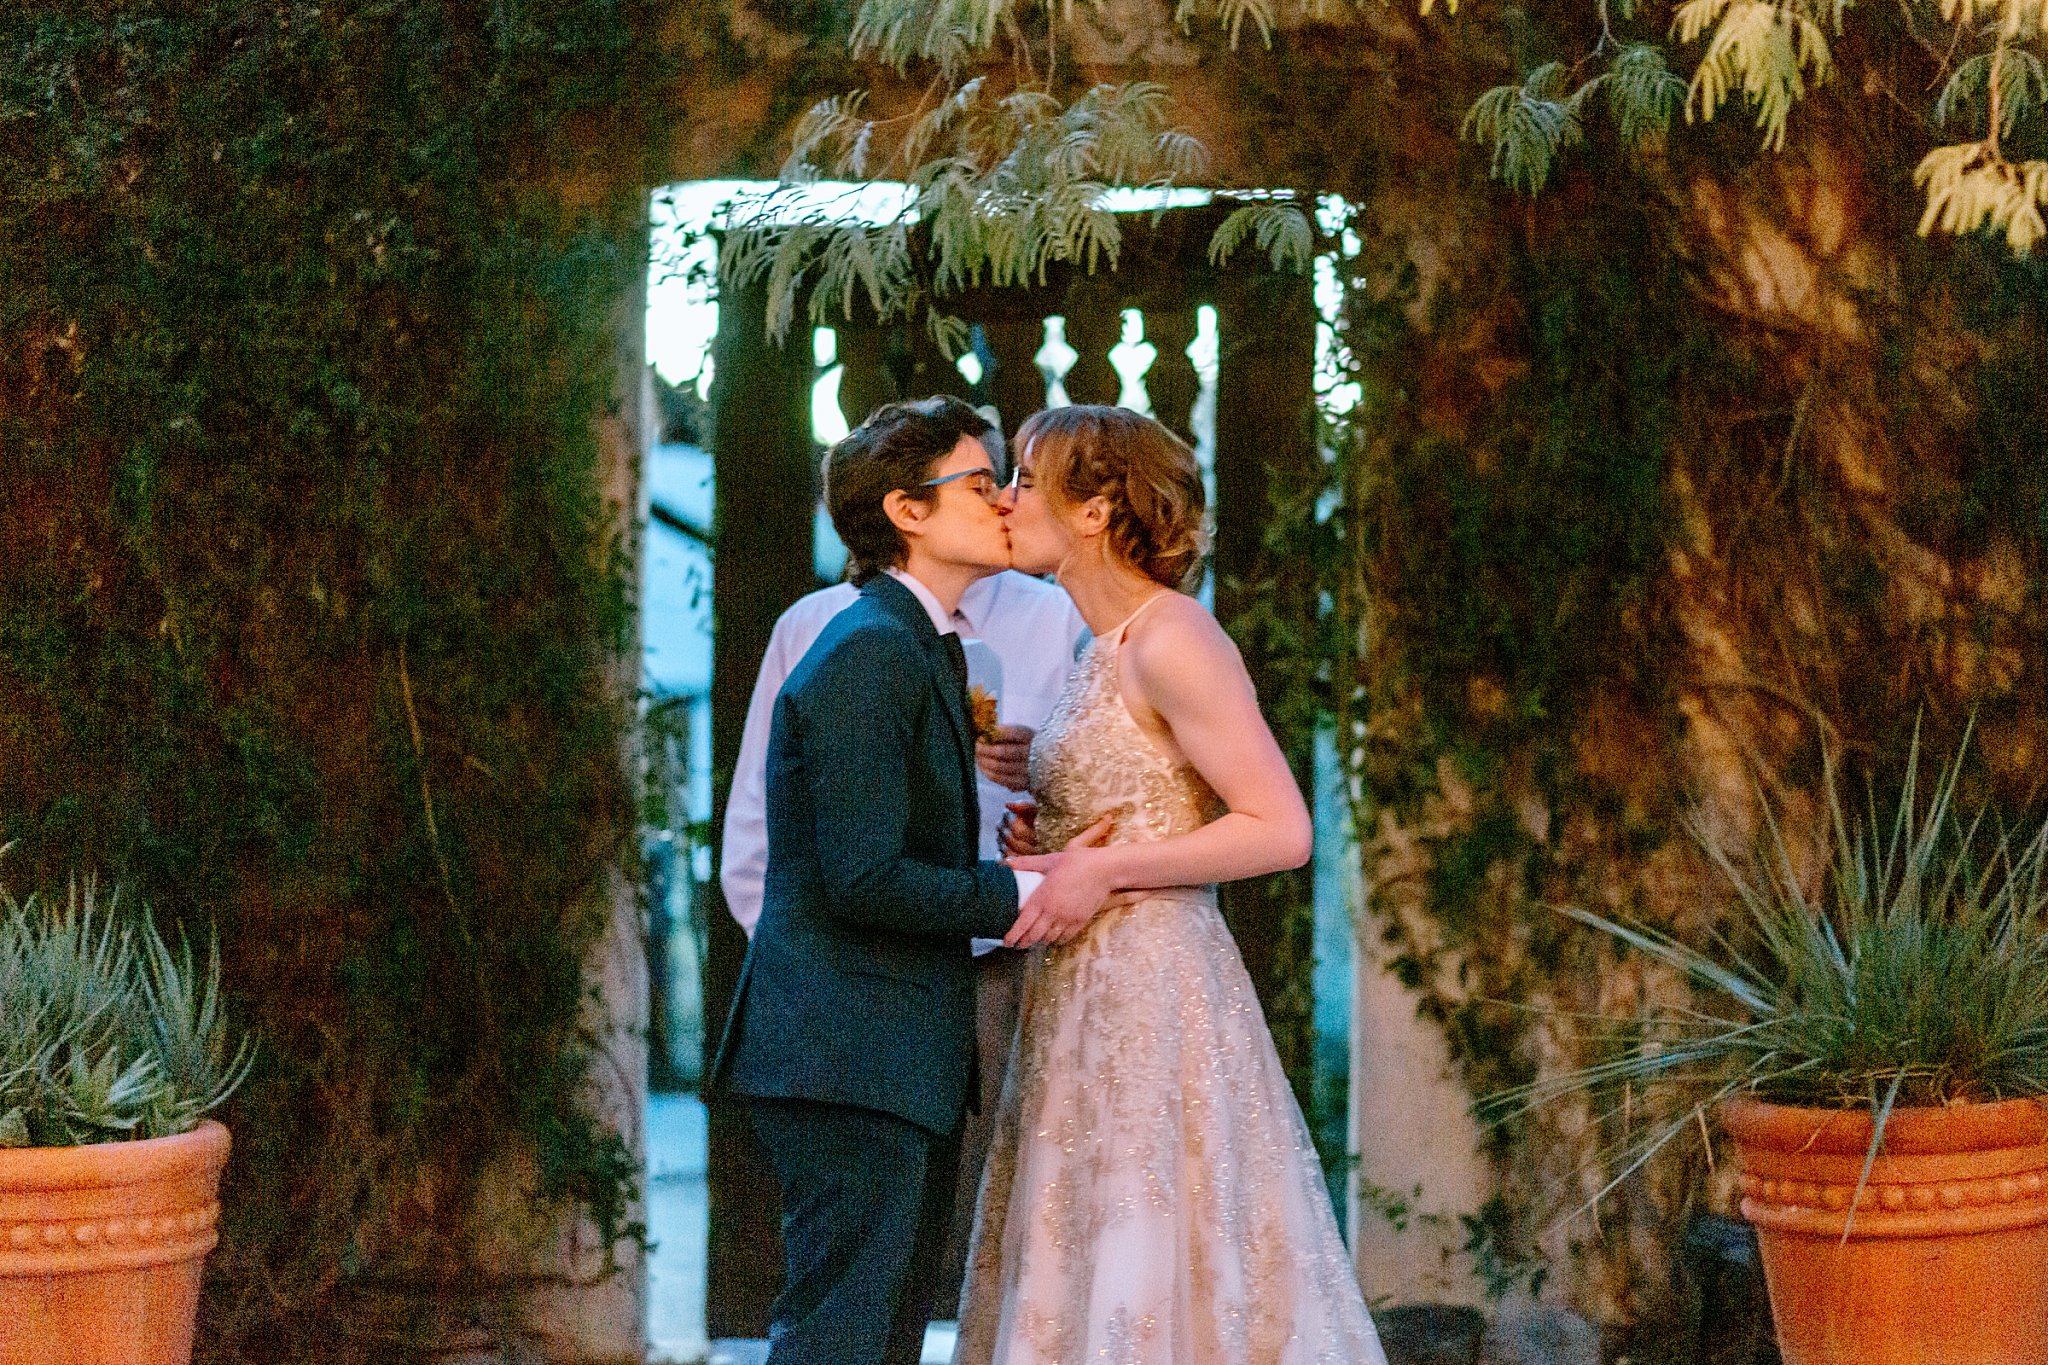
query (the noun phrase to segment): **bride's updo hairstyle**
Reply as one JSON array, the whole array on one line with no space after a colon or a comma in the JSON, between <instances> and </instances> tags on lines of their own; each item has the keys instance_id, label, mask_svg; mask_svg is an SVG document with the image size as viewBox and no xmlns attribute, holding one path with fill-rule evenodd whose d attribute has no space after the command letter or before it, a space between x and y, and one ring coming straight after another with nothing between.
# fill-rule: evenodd
<instances>
[{"instance_id":1,"label":"bride's updo hairstyle","mask_svg":"<svg viewBox=\"0 0 2048 1365\"><path fill-rule=\"evenodd\" d=\"M1072 405L1033 413L1019 429L1013 448L1033 451L1033 483L1055 501L1078 505L1100 494L1111 507L1107 534L1111 551L1157 583L1191 593L1201 581L1206 540L1203 524L1206 495L1193 450L1159 422L1119 406Z\"/></svg>"}]
</instances>

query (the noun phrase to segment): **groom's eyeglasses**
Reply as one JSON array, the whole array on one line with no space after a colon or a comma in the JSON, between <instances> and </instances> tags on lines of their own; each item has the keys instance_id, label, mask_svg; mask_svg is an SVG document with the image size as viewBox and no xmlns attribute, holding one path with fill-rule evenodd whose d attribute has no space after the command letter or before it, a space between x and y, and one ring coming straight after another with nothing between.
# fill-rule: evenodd
<instances>
[{"instance_id":1,"label":"groom's eyeglasses","mask_svg":"<svg viewBox=\"0 0 2048 1365\"><path fill-rule=\"evenodd\" d=\"M978 467L925 481L917 486L922 489L934 489L958 481L967 481L967 487L991 507L998 503L1003 490L992 468Z\"/></svg>"}]
</instances>

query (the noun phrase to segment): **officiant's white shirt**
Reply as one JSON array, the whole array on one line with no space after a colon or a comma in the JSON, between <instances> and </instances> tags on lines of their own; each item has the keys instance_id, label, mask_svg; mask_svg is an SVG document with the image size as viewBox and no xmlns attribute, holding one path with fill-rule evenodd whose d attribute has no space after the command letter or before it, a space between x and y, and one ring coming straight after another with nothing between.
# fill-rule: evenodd
<instances>
[{"instance_id":1,"label":"officiant's white shirt","mask_svg":"<svg viewBox=\"0 0 2048 1365\"><path fill-rule=\"evenodd\" d=\"M958 629L968 656L971 679L980 683L977 641L991 651L1000 667L999 720L1004 724L1041 729L1071 670L1085 626L1064 590L1021 573L1007 571L975 582L966 590L950 622L933 594L907 575L895 572L922 602L941 633ZM790 674L832 618L858 598L858 588L841 583L806 595L783 613L773 629L753 692L727 806L720 882L732 915L750 937L761 912L767 857L765 806L766 753L775 698ZM976 771L982 859L998 858L997 832L1006 804L1017 795Z\"/></svg>"}]
</instances>

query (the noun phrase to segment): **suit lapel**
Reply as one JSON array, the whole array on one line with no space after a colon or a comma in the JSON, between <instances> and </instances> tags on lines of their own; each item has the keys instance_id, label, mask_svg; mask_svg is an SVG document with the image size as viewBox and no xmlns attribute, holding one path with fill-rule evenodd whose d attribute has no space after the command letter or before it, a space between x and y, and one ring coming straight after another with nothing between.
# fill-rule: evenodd
<instances>
[{"instance_id":1,"label":"suit lapel","mask_svg":"<svg viewBox=\"0 0 2048 1365\"><path fill-rule=\"evenodd\" d=\"M978 854L980 831L978 795L975 779L975 753L972 728L965 711L965 699L950 659L945 657L942 646L935 642L926 654L939 678L943 706L950 720L961 757L962 799L967 835L966 845L971 855Z\"/></svg>"},{"instance_id":2,"label":"suit lapel","mask_svg":"<svg viewBox=\"0 0 2048 1365\"><path fill-rule=\"evenodd\" d=\"M965 700L949 659L945 655L943 646L935 639L926 651L927 661L939 691L943 707L950 722L964 762L971 767L973 756L973 744L969 722L965 712Z\"/></svg>"},{"instance_id":3,"label":"suit lapel","mask_svg":"<svg viewBox=\"0 0 2048 1365\"><path fill-rule=\"evenodd\" d=\"M968 842L969 851L978 851L980 823L975 774L973 732L965 710L965 700L949 660L944 655L938 633L924 607L910 590L885 574L870 580L863 588L864 593L909 625L923 644L928 668L953 734L961 764L963 801L970 835Z\"/></svg>"}]
</instances>

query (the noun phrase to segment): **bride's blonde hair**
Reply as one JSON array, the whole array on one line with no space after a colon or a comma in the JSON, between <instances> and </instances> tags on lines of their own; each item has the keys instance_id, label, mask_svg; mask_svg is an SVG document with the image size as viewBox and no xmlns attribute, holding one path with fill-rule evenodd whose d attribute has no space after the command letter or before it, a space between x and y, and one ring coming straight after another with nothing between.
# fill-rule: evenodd
<instances>
[{"instance_id":1,"label":"bride's blonde hair","mask_svg":"<svg viewBox=\"0 0 2048 1365\"><path fill-rule=\"evenodd\" d=\"M1163 586L1192 593L1202 579L1207 539L1204 528L1205 488L1193 450L1159 422L1124 408L1105 405L1073 405L1036 412L1023 423L1014 441L1015 449L1033 451L1035 483L1058 500L1076 505L1101 494L1111 506L1108 534L1111 552Z\"/></svg>"}]
</instances>

